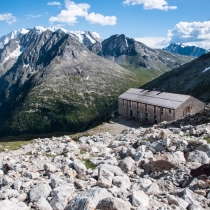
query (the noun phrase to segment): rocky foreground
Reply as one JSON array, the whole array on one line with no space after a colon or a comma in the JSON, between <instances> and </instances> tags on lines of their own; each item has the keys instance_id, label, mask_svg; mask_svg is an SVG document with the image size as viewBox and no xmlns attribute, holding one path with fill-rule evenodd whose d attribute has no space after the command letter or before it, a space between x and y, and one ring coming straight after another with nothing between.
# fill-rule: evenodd
<instances>
[{"instance_id":1,"label":"rocky foreground","mask_svg":"<svg viewBox=\"0 0 210 210\"><path fill-rule=\"evenodd\" d=\"M16 151L7 151L0 154L0 210L26 210L30 209L43 210L92 210L96 209L107 210L168 210L172 209L183 210L185 209L192 210L210 209L210 168L209 164L210 156L210 146L205 139L210 138L210 123L197 126L184 126L180 128L176 128L172 127L164 129L156 126L148 128L130 129L120 134L113 136L108 133L102 133L88 137L82 137L75 141L68 136L47 138L43 139L34 139L32 144L24 146L20 149ZM203 170L192 170L204 165Z\"/></svg>"}]
</instances>

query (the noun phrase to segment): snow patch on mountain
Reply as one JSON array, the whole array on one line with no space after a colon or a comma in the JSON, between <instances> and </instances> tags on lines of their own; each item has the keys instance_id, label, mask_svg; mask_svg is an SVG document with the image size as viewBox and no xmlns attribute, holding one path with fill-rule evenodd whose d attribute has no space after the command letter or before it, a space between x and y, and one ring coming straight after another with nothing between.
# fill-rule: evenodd
<instances>
[{"instance_id":1,"label":"snow patch on mountain","mask_svg":"<svg viewBox=\"0 0 210 210\"><path fill-rule=\"evenodd\" d=\"M100 36L97 32L79 31L69 31L63 28L54 26L46 27L40 26L36 26L31 30L35 30L37 32L35 33L41 34L47 30L51 31L52 32L59 32L66 33L79 40L79 41L87 46L87 45L94 44L97 42L101 42L102 40ZM3 49L6 44L12 39L16 39L20 34L25 34L29 32L30 30L31 29L26 29L22 28L22 29L17 30L10 33L0 38L0 49Z\"/></svg>"},{"instance_id":2,"label":"snow patch on mountain","mask_svg":"<svg viewBox=\"0 0 210 210\"><path fill-rule=\"evenodd\" d=\"M201 72L203 73L209 70L210 70L210 67L206 68Z\"/></svg>"},{"instance_id":3,"label":"snow patch on mountain","mask_svg":"<svg viewBox=\"0 0 210 210\"><path fill-rule=\"evenodd\" d=\"M10 33L1 37L0 40L0 49L4 49L3 48L11 39L15 39L21 34L27 34L29 31L29 29L25 29L24 28L17 30L13 31Z\"/></svg>"},{"instance_id":4,"label":"snow patch on mountain","mask_svg":"<svg viewBox=\"0 0 210 210\"><path fill-rule=\"evenodd\" d=\"M5 57L3 61L3 63L4 63L10 59L15 59L21 55L24 50L20 48L22 47L19 45L18 46L14 51L9 54L9 56Z\"/></svg>"}]
</instances>

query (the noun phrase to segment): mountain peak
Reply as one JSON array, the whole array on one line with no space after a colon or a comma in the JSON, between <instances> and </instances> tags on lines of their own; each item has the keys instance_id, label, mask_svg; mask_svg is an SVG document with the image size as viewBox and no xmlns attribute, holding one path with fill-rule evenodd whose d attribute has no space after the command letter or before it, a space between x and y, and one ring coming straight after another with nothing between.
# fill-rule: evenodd
<instances>
[{"instance_id":1,"label":"mountain peak","mask_svg":"<svg viewBox=\"0 0 210 210\"><path fill-rule=\"evenodd\" d=\"M162 49L173 53L181 54L179 55L193 56L198 57L208 52L208 51L202 48L201 48L194 46L183 45L182 43L172 43L167 47Z\"/></svg>"},{"instance_id":2,"label":"mountain peak","mask_svg":"<svg viewBox=\"0 0 210 210\"><path fill-rule=\"evenodd\" d=\"M85 45L88 46L89 46L97 42L101 42L102 40L100 36L97 32L81 31L69 31L63 28L54 26L45 27L41 26L37 25L39 26L36 26L32 29L24 29L24 28L10 32L9 34L5 35L0 38L0 49L4 49L2 48L12 39L16 39L18 36L26 34L31 30L35 31L37 34L41 34L47 30L51 31L52 32L56 32L68 34L75 38Z\"/></svg>"}]
</instances>

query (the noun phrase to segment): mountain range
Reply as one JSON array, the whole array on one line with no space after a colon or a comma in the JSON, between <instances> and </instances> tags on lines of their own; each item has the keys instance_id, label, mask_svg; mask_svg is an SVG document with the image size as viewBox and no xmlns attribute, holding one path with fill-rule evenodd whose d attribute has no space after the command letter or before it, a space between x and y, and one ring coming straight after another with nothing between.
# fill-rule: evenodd
<instances>
[{"instance_id":1,"label":"mountain range","mask_svg":"<svg viewBox=\"0 0 210 210\"><path fill-rule=\"evenodd\" d=\"M161 50L154 50L141 43L129 38L124 35L115 35L102 41L97 33L85 32L70 32L64 29L52 27L48 28L39 26L32 29L22 29L5 36L1 37L0 62L0 136L15 135L26 133L69 132L75 132L88 127L91 122L109 115L116 107L117 97L123 92L131 87L136 87L164 73L195 58L187 56L181 56Z\"/></svg>"},{"instance_id":2,"label":"mountain range","mask_svg":"<svg viewBox=\"0 0 210 210\"><path fill-rule=\"evenodd\" d=\"M186 46L182 44L172 43L167 47L162 49L169 52L176 53L182 55L198 57L208 52L208 51L202 48L201 48L194 46Z\"/></svg>"}]
</instances>

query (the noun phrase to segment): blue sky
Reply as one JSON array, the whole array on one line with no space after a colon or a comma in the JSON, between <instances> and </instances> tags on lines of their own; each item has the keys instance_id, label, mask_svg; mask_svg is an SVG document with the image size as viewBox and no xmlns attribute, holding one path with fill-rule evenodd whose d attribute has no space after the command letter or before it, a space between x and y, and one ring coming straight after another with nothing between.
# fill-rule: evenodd
<instances>
[{"instance_id":1,"label":"blue sky","mask_svg":"<svg viewBox=\"0 0 210 210\"><path fill-rule=\"evenodd\" d=\"M129 37L135 38L140 41L151 47L158 48L166 46L171 42L177 42L186 44L199 46L210 49L210 4L209 0L122 0L59 0L1 0L0 13L0 37L14 30L22 28L32 28L37 25L47 27L52 25L56 26L60 26L68 30L78 31L92 31L96 32L104 39L114 34L124 34Z\"/></svg>"}]
</instances>

